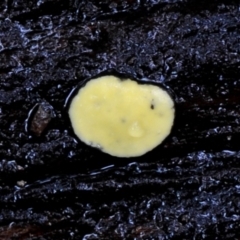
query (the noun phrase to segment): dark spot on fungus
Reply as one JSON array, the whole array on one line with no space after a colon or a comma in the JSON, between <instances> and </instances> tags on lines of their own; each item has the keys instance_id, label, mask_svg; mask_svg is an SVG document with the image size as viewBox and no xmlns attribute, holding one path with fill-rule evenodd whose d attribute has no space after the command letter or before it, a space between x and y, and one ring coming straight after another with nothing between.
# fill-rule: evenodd
<instances>
[{"instance_id":1,"label":"dark spot on fungus","mask_svg":"<svg viewBox=\"0 0 240 240\"><path fill-rule=\"evenodd\" d=\"M154 99L152 99L151 102L150 108L153 110L155 109Z\"/></svg>"}]
</instances>

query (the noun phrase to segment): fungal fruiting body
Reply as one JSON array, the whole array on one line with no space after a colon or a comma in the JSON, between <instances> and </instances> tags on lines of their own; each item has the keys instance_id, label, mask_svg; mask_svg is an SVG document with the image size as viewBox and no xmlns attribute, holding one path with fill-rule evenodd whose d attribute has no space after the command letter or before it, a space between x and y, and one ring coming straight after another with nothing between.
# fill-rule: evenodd
<instances>
[{"instance_id":1,"label":"fungal fruiting body","mask_svg":"<svg viewBox=\"0 0 240 240\"><path fill-rule=\"evenodd\" d=\"M160 144L170 133L173 125L175 113L174 103L168 92L157 86L146 83L146 84L139 83L130 79L120 79L114 76L109 75L90 80L82 87L78 91L71 101L69 108L69 116L75 135L82 141L87 144L98 148L104 152L117 157L135 157L140 156L151 150Z\"/></svg>"}]
</instances>

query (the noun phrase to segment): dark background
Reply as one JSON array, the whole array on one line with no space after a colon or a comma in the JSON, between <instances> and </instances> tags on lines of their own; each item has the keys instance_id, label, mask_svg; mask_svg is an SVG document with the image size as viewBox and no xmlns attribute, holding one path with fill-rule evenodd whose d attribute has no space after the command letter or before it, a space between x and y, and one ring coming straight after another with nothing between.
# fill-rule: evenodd
<instances>
[{"instance_id":1,"label":"dark background","mask_svg":"<svg viewBox=\"0 0 240 240\"><path fill-rule=\"evenodd\" d=\"M0 239L163 239L240 239L240 58L240 5L238 0L138 0L116 1L42 0L36 1L14 0L1 0L0 5ZM148 78L152 81L166 84L174 91L177 108L176 122L172 134L164 144L145 156L133 159L120 159L108 156L74 141L64 105L69 92L81 81L109 68L142 78ZM36 103L43 103L53 107L55 116L44 133L39 138L25 131L25 122L29 112Z\"/></svg>"}]
</instances>

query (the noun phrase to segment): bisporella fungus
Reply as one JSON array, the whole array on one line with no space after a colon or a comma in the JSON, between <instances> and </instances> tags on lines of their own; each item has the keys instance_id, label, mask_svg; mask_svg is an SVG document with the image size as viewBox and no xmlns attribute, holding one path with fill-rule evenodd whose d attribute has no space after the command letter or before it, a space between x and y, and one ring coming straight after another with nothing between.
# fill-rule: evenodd
<instances>
[{"instance_id":1,"label":"bisporella fungus","mask_svg":"<svg viewBox=\"0 0 240 240\"><path fill-rule=\"evenodd\" d=\"M75 135L82 141L87 144L98 148L102 151L111 155L119 157L135 157L143 155L163 142L163 141L169 134L173 125L175 113L174 103L167 91L160 87L152 84L135 81L128 78L121 79L112 75L107 75L91 79L82 86L71 100L69 107L69 116Z\"/></svg>"}]
</instances>

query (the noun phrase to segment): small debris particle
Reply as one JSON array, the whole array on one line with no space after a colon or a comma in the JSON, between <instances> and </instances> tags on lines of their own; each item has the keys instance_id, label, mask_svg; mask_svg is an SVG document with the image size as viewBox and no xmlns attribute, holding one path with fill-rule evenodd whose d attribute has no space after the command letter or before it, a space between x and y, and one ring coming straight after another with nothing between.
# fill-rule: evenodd
<instances>
[{"instance_id":1,"label":"small debris particle","mask_svg":"<svg viewBox=\"0 0 240 240\"><path fill-rule=\"evenodd\" d=\"M17 185L20 187L24 187L25 186L27 182L23 180L19 181L17 181Z\"/></svg>"},{"instance_id":2,"label":"small debris particle","mask_svg":"<svg viewBox=\"0 0 240 240\"><path fill-rule=\"evenodd\" d=\"M20 172L21 171L25 169L21 166L19 165L18 164L17 168Z\"/></svg>"},{"instance_id":3,"label":"small debris particle","mask_svg":"<svg viewBox=\"0 0 240 240\"><path fill-rule=\"evenodd\" d=\"M46 128L54 116L53 107L46 103L42 103L40 104L39 104L30 124L30 130L33 134L37 136L41 136L43 132Z\"/></svg>"}]
</instances>

